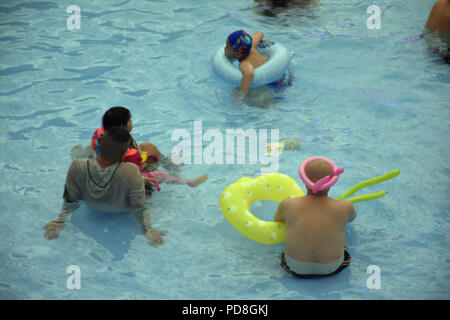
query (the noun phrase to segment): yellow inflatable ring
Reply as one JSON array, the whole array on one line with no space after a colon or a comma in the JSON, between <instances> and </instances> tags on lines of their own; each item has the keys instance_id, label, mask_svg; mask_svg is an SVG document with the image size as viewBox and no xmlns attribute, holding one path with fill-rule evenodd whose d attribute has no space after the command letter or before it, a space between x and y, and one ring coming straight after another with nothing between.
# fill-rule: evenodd
<instances>
[{"instance_id":1,"label":"yellow inflatable ring","mask_svg":"<svg viewBox=\"0 0 450 320\"><path fill-rule=\"evenodd\" d=\"M231 225L248 238L263 244L275 244L286 240L286 230L284 222L265 221L254 216L249 210L252 203L262 200L269 200L279 203L286 198L303 196L304 194L297 182L288 176L277 173L264 175L253 178L243 177L223 190L220 199L220 205L222 212Z\"/></svg>"}]
</instances>

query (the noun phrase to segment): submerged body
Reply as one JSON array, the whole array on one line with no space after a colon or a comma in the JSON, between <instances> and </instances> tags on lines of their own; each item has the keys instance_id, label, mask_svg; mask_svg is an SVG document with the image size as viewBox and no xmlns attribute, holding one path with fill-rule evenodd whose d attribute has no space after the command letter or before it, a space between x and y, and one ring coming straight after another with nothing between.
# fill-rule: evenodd
<instances>
[{"instance_id":1,"label":"submerged body","mask_svg":"<svg viewBox=\"0 0 450 320\"><path fill-rule=\"evenodd\" d=\"M430 13L422 35L426 41L431 51L437 53L448 63L450 63L450 0L438 0L433 7Z\"/></svg>"}]
</instances>

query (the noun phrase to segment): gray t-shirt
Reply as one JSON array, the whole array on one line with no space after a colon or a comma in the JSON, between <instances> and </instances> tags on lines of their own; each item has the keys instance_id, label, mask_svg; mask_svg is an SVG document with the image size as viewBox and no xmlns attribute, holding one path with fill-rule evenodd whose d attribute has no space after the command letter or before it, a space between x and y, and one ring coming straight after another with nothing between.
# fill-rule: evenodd
<instances>
[{"instance_id":1,"label":"gray t-shirt","mask_svg":"<svg viewBox=\"0 0 450 320\"><path fill-rule=\"evenodd\" d=\"M72 162L67 175L65 187L65 196L67 201L64 202L64 206L68 209L73 210L79 205L77 201L83 201L95 209L110 212L117 212L130 210L136 213L143 213L149 210L146 201L144 182L139 169L135 164L124 162L114 164L106 168L101 168L96 159L77 159ZM68 201L75 202L71 205Z\"/></svg>"}]
</instances>

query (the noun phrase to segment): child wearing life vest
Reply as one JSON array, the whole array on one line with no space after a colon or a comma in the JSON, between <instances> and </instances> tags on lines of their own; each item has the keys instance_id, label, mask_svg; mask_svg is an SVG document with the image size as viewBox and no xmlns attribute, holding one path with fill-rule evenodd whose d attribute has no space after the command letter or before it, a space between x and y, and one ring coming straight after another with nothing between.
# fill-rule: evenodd
<instances>
[{"instance_id":1,"label":"child wearing life vest","mask_svg":"<svg viewBox=\"0 0 450 320\"><path fill-rule=\"evenodd\" d=\"M147 191L151 191L151 186L155 186L159 192L160 190L159 184L163 182L178 184L186 184L192 187L196 187L208 179L208 175L193 179L184 179L172 176L162 171L150 171L155 169L162 159L167 161L154 144L147 142L138 145L132 137L130 144L123 161L136 164L139 168L143 177L146 182ZM95 131L91 141L92 147L99 156L100 152L100 147L99 140L102 136L104 131L112 127L121 127L131 132L133 128L130 111L126 108L117 106L111 108L103 114L102 123L102 127Z\"/></svg>"}]
</instances>

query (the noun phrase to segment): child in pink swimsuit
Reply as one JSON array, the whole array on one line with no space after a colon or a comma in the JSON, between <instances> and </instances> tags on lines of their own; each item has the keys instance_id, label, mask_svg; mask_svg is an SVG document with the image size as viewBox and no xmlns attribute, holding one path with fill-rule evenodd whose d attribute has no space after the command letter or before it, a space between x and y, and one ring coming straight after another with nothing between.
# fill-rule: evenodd
<instances>
[{"instance_id":1,"label":"child in pink swimsuit","mask_svg":"<svg viewBox=\"0 0 450 320\"><path fill-rule=\"evenodd\" d=\"M168 183L177 184L186 184L192 187L196 187L207 179L208 175L205 175L199 178L191 178L185 179L172 176L162 171L152 171L148 172L140 171L145 180L150 179L148 180L156 186L158 192L160 189L159 184L164 182ZM158 161L158 157L152 154L149 155L155 160Z\"/></svg>"}]
</instances>

